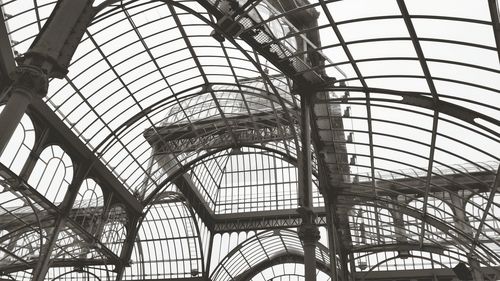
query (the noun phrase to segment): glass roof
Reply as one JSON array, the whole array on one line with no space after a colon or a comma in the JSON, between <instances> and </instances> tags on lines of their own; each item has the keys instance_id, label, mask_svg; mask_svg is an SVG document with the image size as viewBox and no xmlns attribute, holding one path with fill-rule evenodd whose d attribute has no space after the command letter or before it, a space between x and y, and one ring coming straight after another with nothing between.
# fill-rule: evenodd
<instances>
[{"instance_id":1,"label":"glass roof","mask_svg":"<svg viewBox=\"0 0 500 281\"><path fill-rule=\"evenodd\" d=\"M73 276L117 276L106 264L120 259L130 243L132 265L122 274L125 280L182 278L202 276L216 280L231 279L241 275L256 279L302 280L303 271L294 259L285 260L284 266L272 264L272 255L302 254L294 223L285 219L298 217L298 163L300 144L300 98L312 95L313 199L319 220L326 227L326 212L332 212L337 233L322 228L322 248L317 248L317 261L326 264L316 275L323 281L331 272L330 258L327 238L335 239L349 254L353 272L452 268L459 262L486 268L500 268L499 220L500 104L500 31L498 1L440 0L343 0L273 0L145 1L117 1L99 1L93 4L94 18L86 29L63 79L50 78L48 94L42 100L82 145L77 151L87 150L143 209L144 217L133 227L125 206L114 203L113 190L92 173L87 174L50 257L60 263L48 272L47 278L82 278ZM31 259L39 256L64 196L78 174L79 160L65 142L41 141L51 125L30 107L0 159L0 223L7 226L0 229L0 270L16 279L29 279L32 273ZM58 2L51 0L0 0L5 25L13 57L23 58ZM77 269L65 262L80 258L103 260ZM20 178L38 193L28 194L15 188ZM269 266L255 272L248 269L266 260ZM2 92L8 90L8 83L0 80ZM26 230L23 235L14 235L17 228ZM137 232L135 243L127 235ZM212 248L223 247L215 256ZM269 249L262 246L269 239Z\"/></svg>"}]
</instances>

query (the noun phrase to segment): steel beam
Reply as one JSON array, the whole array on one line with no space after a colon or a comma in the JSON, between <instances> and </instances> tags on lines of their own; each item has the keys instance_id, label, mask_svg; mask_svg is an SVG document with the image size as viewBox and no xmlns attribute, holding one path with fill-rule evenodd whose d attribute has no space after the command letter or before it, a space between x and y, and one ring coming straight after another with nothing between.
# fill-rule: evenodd
<instances>
[{"instance_id":1,"label":"steel beam","mask_svg":"<svg viewBox=\"0 0 500 281\"><path fill-rule=\"evenodd\" d=\"M226 122L222 122L221 118L205 120L200 120L195 122L187 123L182 127L179 123L148 129L144 132L144 136L152 146L160 142L169 148L164 150L168 153L175 154L189 152L201 149L215 149L227 147L234 147L234 136L239 146L253 145L261 143L280 141L293 138L292 132L288 129L292 124L286 120L283 114L274 115L274 111L252 115L255 123L249 122L247 116L230 117L226 117ZM241 128L248 128L242 131Z\"/></svg>"},{"instance_id":2,"label":"steel beam","mask_svg":"<svg viewBox=\"0 0 500 281\"><path fill-rule=\"evenodd\" d=\"M256 219L261 219L284 218L300 218L300 213L298 213L296 209L285 209L281 210L263 211L247 212L239 213L217 214L213 217L219 222L230 221L235 221L239 220L243 221L249 219L249 220ZM325 216L325 207L312 207L311 210L316 213L320 214L321 216Z\"/></svg>"},{"instance_id":3,"label":"steel beam","mask_svg":"<svg viewBox=\"0 0 500 281\"><path fill-rule=\"evenodd\" d=\"M287 209L289 210L283 210L243 213L238 213L214 215L214 233L235 232L268 229L282 229L298 227L301 225L303 220L301 215L295 210ZM327 223L325 209L321 207L313 208L316 215L315 223L319 226L326 226Z\"/></svg>"},{"instance_id":4,"label":"steel beam","mask_svg":"<svg viewBox=\"0 0 500 281\"><path fill-rule=\"evenodd\" d=\"M214 221L213 230L218 233L227 232L234 232L266 229L273 228L286 228L297 227L302 223L302 218L298 212L294 209L285 209L287 210L265 211L260 212L221 214L215 214L211 219ZM0 215L0 229L6 225L11 229L25 225L37 223L38 221L35 215L31 212L16 213L16 216L12 214L4 214ZM85 217L91 217L96 213L103 213L103 207L91 208L87 211L83 209L72 209L69 215L75 222L83 221L88 221ZM326 214L324 208L320 207L312 208L317 215L316 222L318 226L326 226ZM54 215L44 214L39 220L48 224L54 221ZM16 217L22 217L23 221L14 224L13 221L17 221ZM74 214L79 214L75 218Z\"/></svg>"},{"instance_id":5,"label":"steel beam","mask_svg":"<svg viewBox=\"0 0 500 281\"><path fill-rule=\"evenodd\" d=\"M5 20L5 16L3 13L3 8L2 11L0 21L0 73L1 77L0 78L0 82L5 82L9 80L9 74L15 71L16 66L11 46L7 24ZM0 90L4 85L0 84Z\"/></svg>"},{"instance_id":6,"label":"steel beam","mask_svg":"<svg viewBox=\"0 0 500 281\"><path fill-rule=\"evenodd\" d=\"M491 191L491 186L495 178L491 171L477 171L477 172L453 174L435 175L431 178L432 184L429 193L447 192L449 191L456 192L463 192L465 197L475 193ZM416 196L422 196L425 186L425 177L407 176L407 177L396 179L386 179L376 181L377 195L384 196L393 197L397 195ZM373 193L369 181L361 181L354 183L341 183L338 187L338 193L349 193L361 195Z\"/></svg>"},{"instance_id":7,"label":"steel beam","mask_svg":"<svg viewBox=\"0 0 500 281\"><path fill-rule=\"evenodd\" d=\"M500 13L499 9L498 0L488 0L489 7L493 28L493 33L495 38L496 46L496 51L498 55L499 61L500 63L500 17L499 13Z\"/></svg>"},{"instance_id":8,"label":"steel beam","mask_svg":"<svg viewBox=\"0 0 500 281\"><path fill-rule=\"evenodd\" d=\"M391 95L395 96L396 99L388 99L372 98L372 100L410 105L432 110L434 107L434 101L421 92L412 92L370 87L365 88L361 87L347 86L340 86L336 87L325 87L324 90L362 92L366 90L371 92ZM436 106L439 108L440 112L453 117L470 124L478 127L500 137L500 133L480 124L475 122L475 118L480 118L495 125L500 126L500 121L490 116L450 102L439 100ZM364 98L354 98L350 97L343 99L329 99L319 100L320 103L328 103L332 102L337 103L347 103L350 101L355 101L364 100ZM403 99L397 99L399 96Z\"/></svg>"}]
</instances>

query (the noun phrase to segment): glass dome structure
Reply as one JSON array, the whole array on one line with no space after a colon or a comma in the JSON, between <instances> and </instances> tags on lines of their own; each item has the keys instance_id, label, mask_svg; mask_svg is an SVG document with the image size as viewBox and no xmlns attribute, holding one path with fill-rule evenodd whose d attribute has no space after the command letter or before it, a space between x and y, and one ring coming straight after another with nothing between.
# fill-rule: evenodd
<instances>
[{"instance_id":1,"label":"glass dome structure","mask_svg":"<svg viewBox=\"0 0 500 281\"><path fill-rule=\"evenodd\" d=\"M2 19L0 39L0 280L344 280L500 280L500 15L498 0L182 0L0 0Z\"/></svg>"}]
</instances>

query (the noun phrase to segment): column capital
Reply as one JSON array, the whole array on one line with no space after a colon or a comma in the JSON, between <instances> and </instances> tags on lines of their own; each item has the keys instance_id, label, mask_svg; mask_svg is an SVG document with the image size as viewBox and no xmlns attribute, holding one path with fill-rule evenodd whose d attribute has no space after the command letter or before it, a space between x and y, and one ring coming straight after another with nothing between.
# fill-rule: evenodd
<instances>
[{"instance_id":1,"label":"column capital","mask_svg":"<svg viewBox=\"0 0 500 281\"><path fill-rule=\"evenodd\" d=\"M320 238L320 234L318 226L314 223L302 223L298 228L298 235L300 240L306 245L316 244L316 243Z\"/></svg>"},{"instance_id":2,"label":"column capital","mask_svg":"<svg viewBox=\"0 0 500 281\"><path fill-rule=\"evenodd\" d=\"M13 80L12 87L16 89L21 89L30 94L31 95L37 95L43 97L47 94L48 88L48 77L46 73L40 68L36 66L28 65L19 65L16 69L11 75Z\"/></svg>"}]
</instances>

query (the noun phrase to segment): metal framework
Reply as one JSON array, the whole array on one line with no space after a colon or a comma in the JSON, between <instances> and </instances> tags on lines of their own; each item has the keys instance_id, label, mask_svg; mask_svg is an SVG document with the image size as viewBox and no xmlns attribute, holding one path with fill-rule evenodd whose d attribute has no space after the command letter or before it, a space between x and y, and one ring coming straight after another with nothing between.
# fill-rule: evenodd
<instances>
[{"instance_id":1,"label":"metal framework","mask_svg":"<svg viewBox=\"0 0 500 281\"><path fill-rule=\"evenodd\" d=\"M496 280L500 278L500 23L498 1L334 0L103 0L0 0L1 16L0 33L0 280L337 280Z\"/></svg>"}]
</instances>

